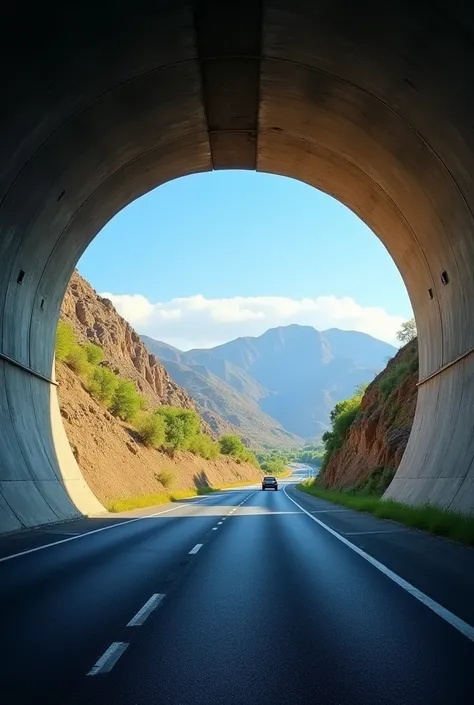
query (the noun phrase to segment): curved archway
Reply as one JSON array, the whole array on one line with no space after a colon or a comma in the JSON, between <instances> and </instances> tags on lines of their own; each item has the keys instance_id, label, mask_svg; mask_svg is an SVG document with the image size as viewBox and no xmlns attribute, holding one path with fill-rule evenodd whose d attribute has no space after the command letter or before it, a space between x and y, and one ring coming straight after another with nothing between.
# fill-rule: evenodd
<instances>
[{"instance_id":1,"label":"curved archway","mask_svg":"<svg viewBox=\"0 0 474 705\"><path fill-rule=\"evenodd\" d=\"M246 0L231 10L214 0L193 3L181 1L114 6L114 15L99 7L90 12L44 2L40 7L1 10L2 82L5 111L2 117L0 184L0 427L0 530L11 530L101 509L80 475L62 429L51 375L55 326L66 284L78 258L102 225L129 202L163 182L193 172L223 168L256 169L298 178L335 196L358 214L381 238L402 274L414 309L419 333L421 387L410 443L387 496L409 502L432 502L464 511L474 511L474 435L471 429L474 400L473 364L474 253L471 170L474 160L471 96L466 90L473 66L472 15L458 13L457 4L439 3L428 12L425 3L390 3L382 9L374 2L287 0Z\"/></svg>"}]
</instances>

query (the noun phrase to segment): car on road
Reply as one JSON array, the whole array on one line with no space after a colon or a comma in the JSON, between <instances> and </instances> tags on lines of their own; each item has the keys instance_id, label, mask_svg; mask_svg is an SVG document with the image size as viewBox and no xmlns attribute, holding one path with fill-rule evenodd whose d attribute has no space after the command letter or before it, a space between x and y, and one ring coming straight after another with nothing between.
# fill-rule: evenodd
<instances>
[{"instance_id":1,"label":"car on road","mask_svg":"<svg viewBox=\"0 0 474 705\"><path fill-rule=\"evenodd\" d=\"M271 476L265 476L262 481L262 490L271 489L278 490L278 483L275 477Z\"/></svg>"}]
</instances>

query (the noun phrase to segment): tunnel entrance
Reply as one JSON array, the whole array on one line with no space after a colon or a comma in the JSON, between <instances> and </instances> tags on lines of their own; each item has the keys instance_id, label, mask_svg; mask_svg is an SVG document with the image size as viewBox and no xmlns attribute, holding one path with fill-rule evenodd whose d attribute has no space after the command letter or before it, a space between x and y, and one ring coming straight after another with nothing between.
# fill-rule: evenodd
<instances>
[{"instance_id":1,"label":"tunnel entrance","mask_svg":"<svg viewBox=\"0 0 474 705\"><path fill-rule=\"evenodd\" d=\"M471 173L474 155L471 91L467 91L473 67L473 14L452 3L387 3L338 1L330 3L305 0L246 0L231 8L220 2L174 2L115 4L112 15L106 8L69 7L48 2L1 10L3 110L1 135L0 206L0 532L97 511L100 507L83 480L62 430L52 375L54 333L62 298L75 263L96 233L119 209L158 185L181 175L215 169L252 169L294 177L331 194L357 213L383 241L399 269L411 298L419 333L420 381L417 412L408 448L386 496L409 503L430 502L466 512L474 512L473 351L474 252Z\"/></svg>"}]
</instances>

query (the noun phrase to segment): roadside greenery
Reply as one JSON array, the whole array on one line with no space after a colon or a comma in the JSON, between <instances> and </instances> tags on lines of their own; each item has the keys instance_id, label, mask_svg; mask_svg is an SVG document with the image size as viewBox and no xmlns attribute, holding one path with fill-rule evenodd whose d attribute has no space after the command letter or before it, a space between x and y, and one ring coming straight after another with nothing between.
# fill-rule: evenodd
<instances>
[{"instance_id":1,"label":"roadside greenery","mask_svg":"<svg viewBox=\"0 0 474 705\"><path fill-rule=\"evenodd\" d=\"M238 436L223 436L218 443L200 430L200 419L196 411L168 406L163 406L147 411L147 399L138 393L135 383L131 380L124 379L109 369L103 361L103 349L91 343L80 344L77 340L72 327L64 321L60 321L56 332L56 358L66 364L81 377L85 387L96 400L108 408L110 412L118 418L132 425L138 440L146 446L167 452L172 455L176 452L185 450L209 460L217 459L220 453L230 456L238 462L247 462L259 468L258 462L254 454L246 447ZM167 494L163 501L170 501ZM134 506L148 506L148 503Z\"/></svg>"},{"instance_id":2,"label":"roadside greenery","mask_svg":"<svg viewBox=\"0 0 474 705\"><path fill-rule=\"evenodd\" d=\"M249 450L238 436L233 434L232 434L222 436L219 440L219 445L221 454L230 456L231 457L238 462L246 462L258 468L260 467L259 463L254 453Z\"/></svg>"},{"instance_id":3,"label":"roadside greenery","mask_svg":"<svg viewBox=\"0 0 474 705\"><path fill-rule=\"evenodd\" d=\"M408 526L429 532L436 535L443 536L468 545L474 546L474 518L451 511L445 510L429 505L414 507L390 500L383 500L378 493L382 485L377 489L377 494L369 494L370 482L366 484L365 490L357 489L339 491L326 489L315 479L298 485L298 489L314 496L358 511L372 513L375 517L396 521Z\"/></svg>"},{"instance_id":4,"label":"roadside greenery","mask_svg":"<svg viewBox=\"0 0 474 705\"><path fill-rule=\"evenodd\" d=\"M276 463L281 467L282 463L285 467L292 462L300 462L319 466L324 453L324 446L321 443L317 444L306 444L303 448L299 449L292 448L290 449L270 449L257 451L256 456L262 468L269 463Z\"/></svg>"},{"instance_id":5,"label":"roadside greenery","mask_svg":"<svg viewBox=\"0 0 474 705\"><path fill-rule=\"evenodd\" d=\"M360 385L353 396L345 400L338 402L330 413L331 429L323 434L322 439L324 446L324 453L322 461L322 469L325 469L336 451L341 448L348 431L351 425L359 413L362 400L367 385Z\"/></svg>"}]
</instances>

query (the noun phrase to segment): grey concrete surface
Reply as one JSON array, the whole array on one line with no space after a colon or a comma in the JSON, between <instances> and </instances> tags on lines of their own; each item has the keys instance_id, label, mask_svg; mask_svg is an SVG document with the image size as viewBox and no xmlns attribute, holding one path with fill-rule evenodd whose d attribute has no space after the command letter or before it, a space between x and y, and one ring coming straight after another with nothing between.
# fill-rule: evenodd
<instances>
[{"instance_id":1,"label":"grey concrete surface","mask_svg":"<svg viewBox=\"0 0 474 705\"><path fill-rule=\"evenodd\" d=\"M472 82L474 10L462 2L403 2L290 0L244 0L238 3L168 1L116 3L113 8L85 2L79 7L46 0L42 3L6 4L0 11L2 102L0 146L0 351L47 376L51 375L55 326L64 291L75 263L96 233L119 209L168 179L214 168L246 168L292 176L330 193L358 214L381 239L400 270L414 308L419 333L421 378L474 348L474 257L473 190L474 146ZM54 521L101 508L84 482L67 445L57 412L54 387L0 360L0 532ZM386 495L411 503L430 502L474 513L474 440L472 416L474 401L474 356L470 355L421 386L413 432L399 471ZM447 286L441 282L442 271L449 273Z\"/></svg>"}]
</instances>

